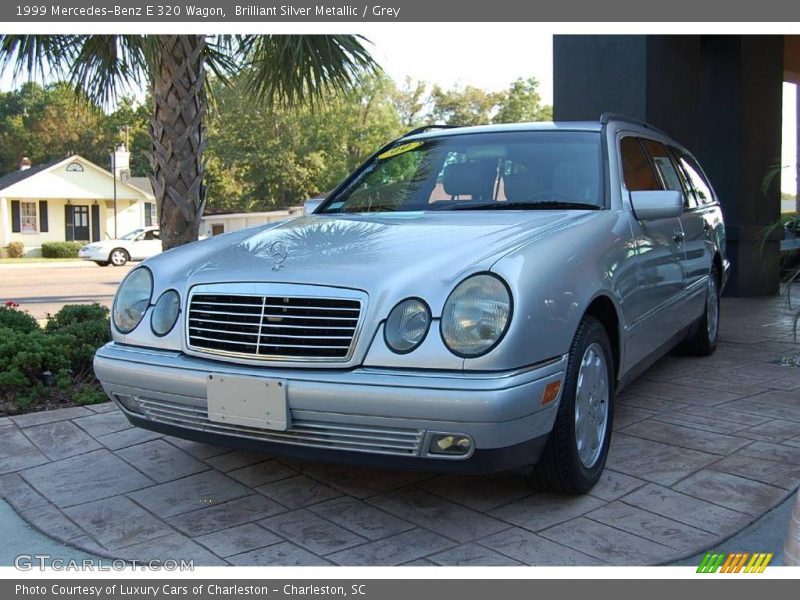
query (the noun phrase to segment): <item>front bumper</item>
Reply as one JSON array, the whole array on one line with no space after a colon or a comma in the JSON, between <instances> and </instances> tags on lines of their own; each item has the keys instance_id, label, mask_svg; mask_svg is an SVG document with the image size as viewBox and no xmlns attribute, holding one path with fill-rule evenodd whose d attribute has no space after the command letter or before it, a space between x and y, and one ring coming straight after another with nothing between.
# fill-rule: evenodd
<instances>
[{"instance_id":1,"label":"front bumper","mask_svg":"<svg viewBox=\"0 0 800 600\"><path fill-rule=\"evenodd\" d=\"M81 248L78 252L78 257L85 260L100 261L104 261L108 260L108 251L100 249L90 250L84 249L86 248Z\"/></svg>"},{"instance_id":2,"label":"front bumper","mask_svg":"<svg viewBox=\"0 0 800 600\"><path fill-rule=\"evenodd\" d=\"M104 389L134 425L193 440L304 458L371 465L378 467L479 473L503 470L536 462L551 430L560 398L542 407L541 399L548 383L563 380L567 357L563 356L532 367L497 373L445 372L365 368L351 370L309 369L283 369L240 365L188 356L179 352L133 347L111 342L97 351L94 363L95 371ZM213 422L208 419L206 387L208 374L284 379L293 425L284 432ZM473 450L465 456L434 455L428 452L432 435L451 432L471 437Z\"/></svg>"}]
</instances>

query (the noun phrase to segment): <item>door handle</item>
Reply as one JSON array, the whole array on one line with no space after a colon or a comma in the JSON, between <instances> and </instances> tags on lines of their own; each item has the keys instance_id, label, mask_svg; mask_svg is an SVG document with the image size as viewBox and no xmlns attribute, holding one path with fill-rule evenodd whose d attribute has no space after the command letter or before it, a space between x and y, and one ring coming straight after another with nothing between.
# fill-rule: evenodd
<instances>
[{"instance_id":1,"label":"door handle","mask_svg":"<svg viewBox=\"0 0 800 600\"><path fill-rule=\"evenodd\" d=\"M685 234L682 230L678 230L676 229L673 233L673 240L677 243L681 243L683 242L685 238Z\"/></svg>"}]
</instances>

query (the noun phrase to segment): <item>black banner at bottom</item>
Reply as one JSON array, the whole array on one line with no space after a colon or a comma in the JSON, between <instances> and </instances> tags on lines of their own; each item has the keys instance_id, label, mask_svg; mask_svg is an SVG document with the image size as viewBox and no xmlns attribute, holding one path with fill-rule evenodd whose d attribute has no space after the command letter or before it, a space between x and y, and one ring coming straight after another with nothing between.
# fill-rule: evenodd
<instances>
[{"instance_id":1,"label":"black banner at bottom","mask_svg":"<svg viewBox=\"0 0 800 600\"><path fill-rule=\"evenodd\" d=\"M331 600L345 598L353 600L419 600L427 598L469 600L475 599L506 600L544 598L602 598L612 594L616 598L633 598L651 600L671 600L698 597L717 597L729 600L745 597L793 598L797 593L797 581L790 579L769 579L752 575L747 578L709 575L684 579L578 579L565 580L549 579L312 579L213 580L168 579L140 579L123 581L108 579L63 579L3 580L0 584L0 597L6 600L24 600L28 598L39 600L208 600L303 599Z\"/></svg>"}]
</instances>

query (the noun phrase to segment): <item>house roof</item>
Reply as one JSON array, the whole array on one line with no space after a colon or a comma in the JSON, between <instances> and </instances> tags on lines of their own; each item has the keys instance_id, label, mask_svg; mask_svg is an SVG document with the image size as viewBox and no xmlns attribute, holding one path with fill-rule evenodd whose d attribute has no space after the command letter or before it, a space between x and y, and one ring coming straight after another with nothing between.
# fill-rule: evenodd
<instances>
[{"instance_id":1,"label":"house roof","mask_svg":"<svg viewBox=\"0 0 800 600\"><path fill-rule=\"evenodd\" d=\"M155 194L151 183L149 177L130 177L128 181L129 184L149 194Z\"/></svg>"},{"instance_id":2,"label":"house roof","mask_svg":"<svg viewBox=\"0 0 800 600\"><path fill-rule=\"evenodd\" d=\"M33 166L25 170L17 170L2 176L0 176L0 190L2 190L52 167L65 160L64 158L60 158L51 161Z\"/></svg>"},{"instance_id":3,"label":"house roof","mask_svg":"<svg viewBox=\"0 0 800 600\"><path fill-rule=\"evenodd\" d=\"M37 165L25 170L16 171L0 177L0 193L8 189L8 194L20 193L20 183L23 189L30 184L26 180L38 175L45 176L48 172L55 171L63 165L77 161L90 170L101 174L110 180L113 176L111 172L101 167L78 154L72 155ZM133 182L124 182L117 178L116 183L117 189L127 190L135 195L137 199L142 199L151 201L155 198L151 186L142 182L138 186ZM50 192L54 192L53 183L49 182ZM147 178L132 178L140 181ZM30 194L31 189L25 190ZM46 198L43 194L40 198ZM31 197L27 195L23 197ZM52 195L49 197L57 197Z\"/></svg>"}]
</instances>

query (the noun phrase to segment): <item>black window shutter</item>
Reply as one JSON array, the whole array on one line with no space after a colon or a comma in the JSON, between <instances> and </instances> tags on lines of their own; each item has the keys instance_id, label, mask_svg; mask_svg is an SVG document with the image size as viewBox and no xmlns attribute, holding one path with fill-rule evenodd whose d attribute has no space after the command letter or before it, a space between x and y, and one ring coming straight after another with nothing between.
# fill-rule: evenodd
<instances>
[{"instance_id":1,"label":"black window shutter","mask_svg":"<svg viewBox=\"0 0 800 600\"><path fill-rule=\"evenodd\" d=\"M65 241L74 241L73 211L73 207L70 205L65 205Z\"/></svg>"},{"instance_id":2,"label":"black window shutter","mask_svg":"<svg viewBox=\"0 0 800 600\"><path fill-rule=\"evenodd\" d=\"M48 202L43 200L39 201L39 216L40 232L49 232L48 215Z\"/></svg>"},{"instance_id":3,"label":"black window shutter","mask_svg":"<svg viewBox=\"0 0 800 600\"><path fill-rule=\"evenodd\" d=\"M153 206L152 203L145 203L145 226L147 227L152 226L152 210Z\"/></svg>"},{"instance_id":4,"label":"black window shutter","mask_svg":"<svg viewBox=\"0 0 800 600\"><path fill-rule=\"evenodd\" d=\"M12 224L12 232L17 233L21 232L21 221L20 202L12 200L11 202Z\"/></svg>"},{"instance_id":5,"label":"black window shutter","mask_svg":"<svg viewBox=\"0 0 800 600\"><path fill-rule=\"evenodd\" d=\"M96 204L91 206L91 241L94 242L98 241L100 238L100 216L99 205Z\"/></svg>"}]
</instances>

